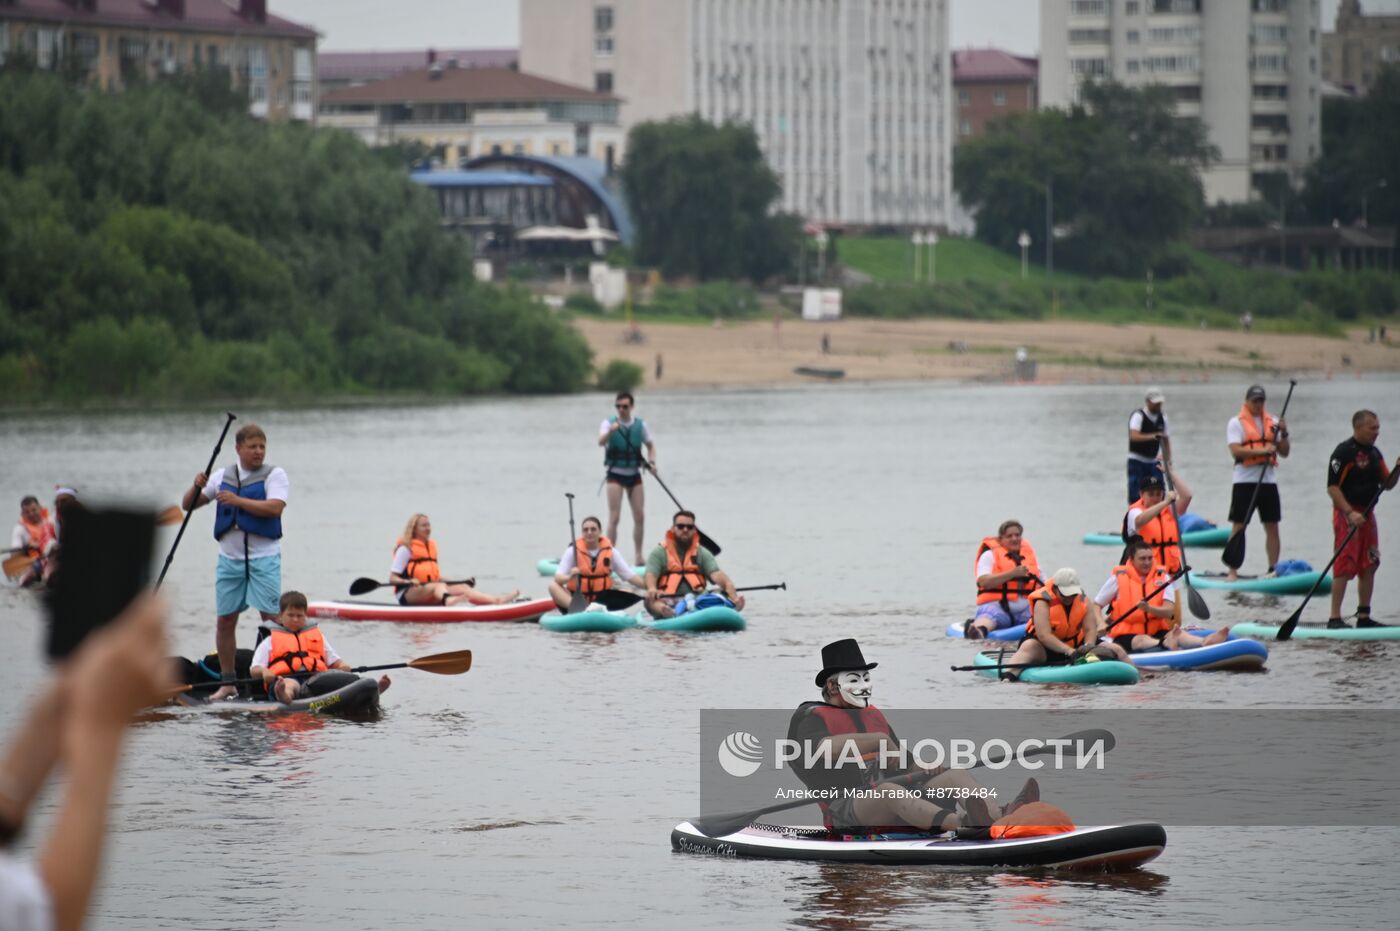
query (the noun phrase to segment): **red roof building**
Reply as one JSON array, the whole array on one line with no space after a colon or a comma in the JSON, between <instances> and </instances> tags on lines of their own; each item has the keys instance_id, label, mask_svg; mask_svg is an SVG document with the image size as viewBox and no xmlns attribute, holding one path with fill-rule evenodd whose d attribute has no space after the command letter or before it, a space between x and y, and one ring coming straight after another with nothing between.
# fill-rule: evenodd
<instances>
[{"instance_id":1,"label":"red roof building","mask_svg":"<svg viewBox=\"0 0 1400 931\"><path fill-rule=\"evenodd\" d=\"M981 135L989 122L1012 113L1034 111L1038 103L1038 59L1015 55L995 48L955 50L951 53L954 89L956 96L956 142Z\"/></svg>"},{"instance_id":2,"label":"red roof building","mask_svg":"<svg viewBox=\"0 0 1400 931\"><path fill-rule=\"evenodd\" d=\"M429 67L436 63L459 68L518 68L519 54L516 48L477 48L473 49L430 49L399 51L362 51L322 52L318 59L318 76L322 94L345 87L377 81L406 72Z\"/></svg>"}]
</instances>

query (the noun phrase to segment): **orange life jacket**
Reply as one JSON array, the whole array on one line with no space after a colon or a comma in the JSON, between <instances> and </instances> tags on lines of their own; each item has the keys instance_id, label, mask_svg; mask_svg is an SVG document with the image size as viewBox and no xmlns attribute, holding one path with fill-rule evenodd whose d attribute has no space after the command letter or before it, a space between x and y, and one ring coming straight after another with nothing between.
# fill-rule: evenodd
<instances>
[{"instance_id":1,"label":"orange life jacket","mask_svg":"<svg viewBox=\"0 0 1400 931\"><path fill-rule=\"evenodd\" d=\"M441 577L437 559L438 551L436 542L431 539L424 541L414 538L406 544L402 539L395 541L395 553L400 546L407 546L411 556L403 573L404 577L423 583L437 582Z\"/></svg>"},{"instance_id":2,"label":"orange life jacket","mask_svg":"<svg viewBox=\"0 0 1400 931\"><path fill-rule=\"evenodd\" d=\"M996 821L990 829L992 839L1009 839L1050 835L1068 832L1074 830L1074 825L1068 815L1059 808L1044 802L1037 801L1024 804L1014 812Z\"/></svg>"},{"instance_id":3,"label":"orange life jacket","mask_svg":"<svg viewBox=\"0 0 1400 931\"><path fill-rule=\"evenodd\" d=\"M1034 617L1035 601L1045 601L1049 609L1049 619L1053 634L1068 646L1077 647L1083 643L1085 633L1083 623L1088 613L1087 600L1083 594L1073 597L1068 612L1061 602L1058 593L1049 584L1038 589L1029 596L1032 608L1032 619L1027 624L1027 636L1036 637Z\"/></svg>"},{"instance_id":4,"label":"orange life jacket","mask_svg":"<svg viewBox=\"0 0 1400 931\"><path fill-rule=\"evenodd\" d=\"M37 524L29 522L21 514L20 523L25 529L30 540L24 551L25 555L36 557L42 556L50 543L56 539L55 529L48 519L49 514L47 509L41 509L41 518Z\"/></svg>"},{"instance_id":5,"label":"orange life jacket","mask_svg":"<svg viewBox=\"0 0 1400 931\"><path fill-rule=\"evenodd\" d=\"M1172 625L1171 619L1152 616L1137 607L1148 593L1160 588L1148 601L1149 605L1156 607L1164 606L1166 589L1161 587L1171 579L1171 573L1155 563L1145 580L1138 574L1137 569L1129 563L1113 569L1118 591L1108 609L1113 619L1124 619L1112 628L1113 637L1129 634L1140 634L1155 636L1169 629Z\"/></svg>"},{"instance_id":6,"label":"orange life jacket","mask_svg":"<svg viewBox=\"0 0 1400 931\"><path fill-rule=\"evenodd\" d=\"M284 629L274 628L268 632L271 644L267 669L275 675L284 676L294 673L323 671L329 668L326 658L326 650L324 638L320 629L313 626L296 633Z\"/></svg>"},{"instance_id":7,"label":"orange life jacket","mask_svg":"<svg viewBox=\"0 0 1400 931\"><path fill-rule=\"evenodd\" d=\"M1262 446L1272 441L1277 431L1277 421L1265 411L1261 413L1265 424L1262 434L1254 416L1246 405L1241 408L1238 418L1245 438L1242 444L1247 447L1254 446ZM1270 456L1258 455L1241 460L1240 465L1251 466L1263 464L1278 465L1278 458L1276 454Z\"/></svg>"},{"instance_id":8,"label":"orange life jacket","mask_svg":"<svg viewBox=\"0 0 1400 931\"><path fill-rule=\"evenodd\" d=\"M574 551L576 565L579 570L579 576L570 582L570 589L588 595L594 595L613 587L612 572L613 550L611 541L606 536L599 537L597 557L590 556L585 540L581 537L575 540Z\"/></svg>"},{"instance_id":9,"label":"orange life jacket","mask_svg":"<svg viewBox=\"0 0 1400 931\"><path fill-rule=\"evenodd\" d=\"M697 534L693 535L690 549L683 554L678 552L673 532L668 530L662 543L667 559L666 569L658 579L659 590L665 594L672 595L677 594L681 582L685 581L693 593L703 591L707 580L699 565L700 542Z\"/></svg>"},{"instance_id":10,"label":"orange life jacket","mask_svg":"<svg viewBox=\"0 0 1400 931\"><path fill-rule=\"evenodd\" d=\"M994 556L994 563L990 574L999 574L1013 569L1020 564L1030 569L1031 576L1023 579L1010 579L997 586L978 588L977 604L1004 601L1013 601L1026 597L1042 584L1040 568L1033 548L1023 539L1018 553L1013 555L994 537L983 538L974 557L974 570L983 552L991 551Z\"/></svg>"},{"instance_id":11,"label":"orange life jacket","mask_svg":"<svg viewBox=\"0 0 1400 931\"><path fill-rule=\"evenodd\" d=\"M1139 536L1153 547L1154 565L1166 568L1169 573L1175 573L1181 566L1179 544L1180 532L1176 519L1169 505L1161 511L1156 517L1137 528L1130 525L1125 514L1125 539L1135 534ZM1135 508L1145 511L1150 507L1140 498L1129 507L1129 511Z\"/></svg>"}]
</instances>

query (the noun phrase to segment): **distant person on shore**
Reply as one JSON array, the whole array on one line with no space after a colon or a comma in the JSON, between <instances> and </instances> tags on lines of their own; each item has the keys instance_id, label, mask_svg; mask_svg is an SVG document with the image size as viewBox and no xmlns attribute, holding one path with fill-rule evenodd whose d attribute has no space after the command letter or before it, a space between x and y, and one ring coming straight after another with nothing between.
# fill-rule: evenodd
<instances>
[{"instance_id":1,"label":"distant person on shore","mask_svg":"<svg viewBox=\"0 0 1400 931\"><path fill-rule=\"evenodd\" d=\"M822 335L820 344L821 348L821 353L824 355L830 354L830 341L829 334L824 332Z\"/></svg>"},{"instance_id":2,"label":"distant person on shore","mask_svg":"<svg viewBox=\"0 0 1400 931\"><path fill-rule=\"evenodd\" d=\"M12 533L7 561L22 557L18 562L20 568L15 576L22 587L32 586L42 580L48 558L57 545L56 533L48 514L34 495L28 495L21 500L19 520ZM25 565L23 558L32 560Z\"/></svg>"},{"instance_id":3,"label":"distant person on shore","mask_svg":"<svg viewBox=\"0 0 1400 931\"><path fill-rule=\"evenodd\" d=\"M235 679L236 623L241 613L250 606L258 610L264 621L274 621L279 613L278 601L281 594L280 540L283 535L281 517L286 506L290 482L284 469L265 463L267 440L265 432L255 423L247 423L235 434L235 461L207 476L200 472L181 502L185 511L198 508L216 499L218 505L212 532L221 550L216 563L216 645L223 677L228 683ZM211 697L211 702L235 697L237 690L233 684L224 684Z\"/></svg>"},{"instance_id":4,"label":"distant person on shore","mask_svg":"<svg viewBox=\"0 0 1400 931\"><path fill-rule=\"evenodd\" d=\"M1159 461L1171 463L1171 450L1167 417L1163 409L1165 397L1161 389L1155 386L1148 389L1145 398L1145 406L1134 411L1130 416L1128 427L1129 439L1127 459L1127 498L1129 505L1140 497L1140 481L1149 475L1161 478L1162 471Z\"/></svg>"},{"instance_id":5,"label":"distant person on shore","mask_svg":"<svg viewBox=\"0 0 1400 931\"><path fill-rule=\"evenodd\" d=\"M1241 327L1244 332L1250 332L1252 329L1253 318L1250 312L1247 311L1240 316L1240 323Z\"/></svg>"},{"instance_id":6,"label":"distant person on shore","mask_svg":"<svg viewBox=\"0 0 1400 931\"><path fill-rule=\"evenodd\" d=\"M1157 649L1174 650L1215 644L1229 639L1229 627L1224 627L1203 638L1186 632L1177 624L1178 608L1175 599L1174 572L1155 562L1153 546L1143 541L1138 541L1128 546L1129 557L1112 572L1094 599L1096 604L1108 612L1106 634L1127 653Z\"/></svg>"},{"instance_id":7,"label":"distant person on shore","mask_svg":"<svg viewBox=\"0 0 1400 931\"><path fill-rule=\"evenodd\" d=\"M646 609L655 618L676 617L675 605L691 596L703 593L708 582L718 586L736 610L742 611L745 605L744 596L736 592L733 581L719 567L713 554L700 544L695 515L686 509L675 512L672 526L661 543L652 552L646 560Z\"/></svg>"},{"instance_id":8,"label":"distant person on shore","mask_svg":"<svg viewBox=\"0 0 1400 931\"><path fill-rule=\"evenodd\" d=\"M1367 514L1366 510L1381 489L1392 490L1400 479L1400 469L1390 470L1375 443L1380 429L1378 416L1371 410L1359 410L1352 417L1353 435L1336 447L1329 462L1327 488L1333 507L1334 550L1341 548L1333 567L1334 582L1331 595L1331 609L1327 626L1334 629L1348 627L1341 615L1341 607L1351 579L1358 579L1357 628L1390 626L1374 621L1371 616L1371 596L1380 559L1378 525L1374 513ZM1353 527L1356 531L1343 549L1342 544Z\"/></svg>"},{"instance_id":9,"label":"distant person on shore","mask_svg":"<svg viewBox=\"0 0 1400 931\"><path fill-rule=\"evenodd\" d=\"M518 590L505 595L491 595L475 590L474 579L450 584L441 580L437 543L431 539L432 527L427 515L415 512L408 520L403 533L395 543L390 569L390 580L395 583L395 594L400 605L453 605L463 602L480 605L507 604L519 596Z\"/></svg>"},{"instance_id":10,"label":"distant person on shore","mask_svg":"<svg viewBox=\"0 0 1400 931\"><path fill-rule=\"evenodd\" d=\"M1007 520L1000 525L997 536L982 539L975 558L976 611L974 617L964 624L964 634L967 639L984 639L990 632L1029 623L1031 610L1028 596L1043 584L1042 573L1034 550L1024 538L1022 524L1016 520Z\"/></svg>"},{"instance_id":11,"label":"distant person on shore","mask_svg":"<svg viewBox=\"0 0 1400 931\"><path fill-rule=\"evenodd\" d=\"M590 604L595 601L599 593L614 588L613 574L639 588L646 588L645 579L636 572L621 553L616 552L609 538L602 535L601 523L597 517L584 517L581 526L582 535L569 546L560 558L556 572L549 586L550 594L561 611L568 611L575 593L582 594Z\"/></svg>"},{"instance_id":12,"label":"distant person on shore","mask_svg":"<svg viewBox=\"0 0 1400 931\"><path fill-rule=\"evenodd\" d=\"M601 422L597 444L604 448L605 478L609 511L608 539L616 541L623 496L627 497L631 508L635 563L642 564L645 519L642 468L656 471L656 452L654 440L645 422L639 417L634 417L635 400L631 392L621 391L615 397L616 415Z\"/></svg>"},{"instance_id":13,"label":"distant person on shore","mask_svg":"<svg viewBox=\"0 0 1400 931\"><path fill-rule=\"evenodd\" d=\"M99 875L112 791L116 782L128 726L134 713L164 701L174 684L165 655L165 606L158 596L142 594L112 623L94 631L34 695L0 759L0 929L7 931L76 931L84 925L90 899ZM38 842L33 865L10 856L9 844L20 834L31 807L60 760L64 775L52 818L45 817L47 836Z\"/></svg>"},{"instance_id":14,"label":"distant person on shore","mask_svg":"<svg viewBox=\"0 0 1400 931\"><path fill-rule=\"evenodd\" d=\"M663 359L662 354L658 352L655 357L654 379L659 382L663 376Z\"/></svg>"},{"instance_id":15,"label":"distant person on shore","mask_svg":"<svg viewBox=\"0 0 1400 931\"><path fill-rule=\"evenodd\" d=\"M1258 487L1257 511L1265 530L1268 571L1271 575L1279 558L1281 507L1276 471L1279 458L1289 456L1291 444L1285 422L1276 419L1265 411L1266 391L1261 385L1249 386L1241 412L1227 423L1227 443L1234 462L1232 496L1228 518L1232 523L1232 536L1244 532L1248 509ZM1238 578L1238 571L1231 566L1227 576L1232 582Z\"/></svg>"}]
</instances>

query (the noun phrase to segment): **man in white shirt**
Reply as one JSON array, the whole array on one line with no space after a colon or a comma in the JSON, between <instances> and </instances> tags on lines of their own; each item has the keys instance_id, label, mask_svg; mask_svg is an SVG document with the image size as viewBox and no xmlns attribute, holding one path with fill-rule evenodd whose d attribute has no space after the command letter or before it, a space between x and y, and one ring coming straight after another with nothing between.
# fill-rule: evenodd
<instances>
[{"instance_id":1,"label":"man in white shirt","mask_svg":"<svg viewBox=\"0 0 1400 931\"><path fill-rule=\"evenodd\" d=\"M1227 423L1227 443L1234 462L1232 495L1229 518L1232 523L1232 536L1242 533L1250 516L1249 509L1258 488L1256 508L1265 530L1269 574L1273 572L1280 553L1279 523L1281 519L1281 505L1277 483L1276 469L1279 458L1289 456L1291 444L1284 420L1272 418L1265 410L1266 393L1262 385L1249 386L1241 412ZM1228 578L1233 581L1238 578L1237 568L1229 567Z\"/></svg>"},{"instance_id":2,"label":"man in white shirt","mask_svg":"<svg viewBox=\"0 0 1400 931\"><path fill-rule=\"evenodd\" d=\"M224 680L235 679L236 623L242 611L252 605L267 622L278 617L281 591L280 539L282 535L281 519L289 491L289 481L284 469L265 464L266 434L256 424L248 423L236 433L237 461L207 476L200 472L183 498L183 507L187 510L218 500L214 534L220 548L216 572L216 645ZM226 683L210 697L214 701L236 696L236 688Z\"/></svg>"}]
</instances>

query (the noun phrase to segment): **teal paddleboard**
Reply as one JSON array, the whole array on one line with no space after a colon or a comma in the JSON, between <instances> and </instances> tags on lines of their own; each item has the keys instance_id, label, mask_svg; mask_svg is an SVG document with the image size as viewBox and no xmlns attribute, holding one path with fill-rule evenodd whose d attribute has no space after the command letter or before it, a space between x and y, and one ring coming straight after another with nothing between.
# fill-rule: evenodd
<instances>
[{"instance_id":1,"label":"teal paddleboard","mask_svg":"<svg viewBox=\"0 0 1400 931\"><path fill-rule=\"evenodd\" d=\"M1298 625L1292 633L1292 639L1322 639L1366 641L1371 640L1400 640L1400 626L1376 628L1352 628L1330 629L1323 627ZM1231 625L1231 637L1248 637L1269 640L1275 640L1280 626L1247 622Z\"/></svg>"},{"instance_id":2,"label":"teal paddleboard","mask_svg":"<svg viewBox=\"0 0 1400 931\"><path fill-rule=\"evenodd\" d=\"M1182 541L1184 545L1195 547L1223 547L1230 537L1230 527L1216 527L1203 530L1183 533ZM1114 533L1089 533L1082 538L1085 544L1122 546L1124 542L1120 534Z\"/></svg>"},{"instance_id":3,"label":"teal paddleboard","mask_svg":"<svg viewBox=\"0 0 1400 931\"><path fill-rule=\"evenodd\" d=\"M1190 584L1201 589L1214 589L1275 594L1307 594L1322 574L1314 571L1275 577L1242 577L1235 582L1228 581L1224 573L1190 573ZM1316 593L1330 593L1333 578L1329 575L1323 578Z\"/></svg>"},{"instance_id":4,"label":"teal paddleboard","mask_svg":"<svg viewBox=\"0 0 1400 931\"><path fill-rule=\"evenodd\" d=\"M542 628L556 632L616 632L637 626L637 618L630 614L602 611L584 611L575 613L546 615L540 619L539 623Z\"/></svg>"},{"instance_id":5,"label":"teal paddleboard","mask_svg":"<svg viewBox=\"0 0 1400 931\"><path fill-rule=\"evenodd\" d=\"M658 631L697 632L722 631L743 631L746 627L746 622L742 615L733 608L718 605L687 612L679 617L654 620L640 619L637 626Z\"/></svg>"},{"instance_id":6,"label":"teal paddleboard","mask_svg":"<svg viewBox=\"0 0 1400 931\"><path fill-rule=\"evenodd\" d=\"M1073 684L1124 685L1137 683L1140 677L1137 669L1131 664L1118 661L1100 661L1068 665L1035 667L1020 670L1020 681L1034 683L1068 683ZM978 674L990 678L999 678L998 663L1008 661L1013 652L1008 650L998 661L999 651L990 653L982 652L975 655L974 664L979 667Z\"/></svg>"}]
</instances>

